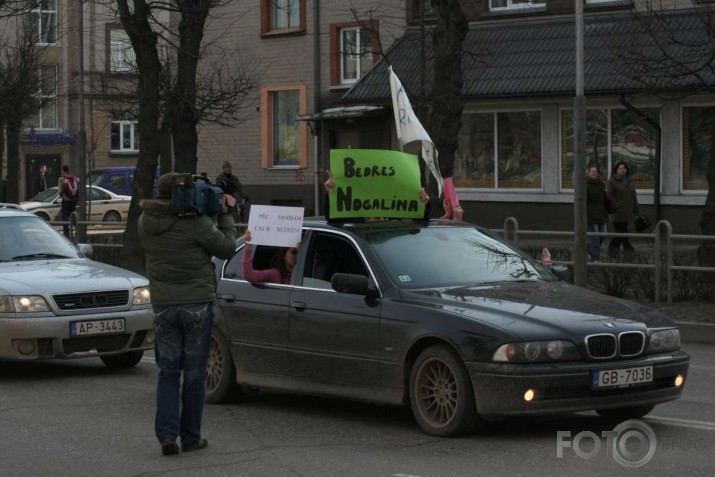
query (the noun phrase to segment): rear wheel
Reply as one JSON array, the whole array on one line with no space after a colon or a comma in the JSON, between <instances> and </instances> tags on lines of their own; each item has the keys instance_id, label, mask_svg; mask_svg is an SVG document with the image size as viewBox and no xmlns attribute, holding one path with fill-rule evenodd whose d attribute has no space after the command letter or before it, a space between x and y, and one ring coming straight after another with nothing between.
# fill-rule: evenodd
<instances>
[{"instance_id":1,"label":"rear wheel","mask_svg":"<svg viewBox=\"0 0 715 477\"><path fill-rule=\"evenodd\" d=\"M103 221L106 222L119 222L121 221L121 217L119 213L115 211L110 211L104 214Z\"/></svg>"},{"instance_id":2,"label":"rear wheel","mask_svg":"<svg viewBox=\"0 0 715 477\"><path fill-rule=\"evenodd\" d=\"M214 328L212 332L211 342L207 368L205 402L210 403L218 403L230 401L243 396L243 392L240 385L236 384L236 377L235 368L228 343L220 331Z\"/></svg>"},{"instance_id":3,"label":"rear wheel","mask_svg":"<svg viewBox=\"0 0 715 477\"><path fill-rule=\"evenodd\" d=\"M36 212L35 215L46 221L50 222L50 218L49 215L43 212Z\"/></svg>"},{"instance_id":4,"label":"rear wheel","mask_svg":"<svg viewBox=\"0 0 715 477\"><path fill-rule=\"evenodd\" d=\"M113 369L117 369L130 368L136 366L140 362L144 352L140 350L116 355L112 355L100 356L100 358L106 367Z\"/></svg>"},{"instance_id":5,"label":"rear wheel","mask_svg":"<svg viewBox=\"0 0 715 477\"><path fill-rule=\"evenodd\" d=\"M467 434L476 431L483 423L476 410L472 384L464 365L455 352L445 345L436 345L428 348L419 355L412 369L410 380L410 402L415 419L423 430L430 435L445 437Z\"/></svg>"},{"instance_id":6,"label":"rear wheel","mask_svg":"<svg viewBox=\"0 0 715 477\"><path fill-rule=\"evenodd\" d=\"M644 405L640 406L635 406L612 409L607 409L595 410L598 414L610 421L616 422L620 422L631 419L638 419L648 414L654 409L655 405Z\"/></svg>"}]
</instances>

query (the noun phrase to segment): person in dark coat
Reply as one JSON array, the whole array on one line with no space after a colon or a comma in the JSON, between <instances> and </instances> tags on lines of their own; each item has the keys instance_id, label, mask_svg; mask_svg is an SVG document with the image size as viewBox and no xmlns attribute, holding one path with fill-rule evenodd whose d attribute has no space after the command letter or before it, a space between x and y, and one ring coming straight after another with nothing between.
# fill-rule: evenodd
<instances>
[{"instance_id":1,"label":"person in dark coat","mask_svg":"<svg viewBox=\"0 0 715 477\"><path fill-rule=\"evenodd\" d=\"M47 179L46 172L47 168L46 165L41 165L39 168L39 173L37 177L34 191L33 196L41 192L46 191L48 187L47 183Z\"/></svg>"},{"instance_id":2,"label":"person in dark coat","mask_svg":"<svg viewBox=\"0 0 715 477\"><path fill-rule=\"evenodd\" d=\"M637 198L635 185L629 175L629 166L624 162L620 161L615 166L606 188L607 194L615 209L613 216L613 226L616 233L628 233L628 223L634 220L639 215ZM627 237L614 237L609 244L609 255L613 255L619 253L621 245L626 252L633 252L634 249Z\"/></svg>"},{"instance_id":3,"label":"person in dark coat","mask_svg":"<svg viewBox=\"0 0 715 477\"><path fill-rule=\"evenodd\" d=\"M600 177L598 166L592 162L587 168L587 218L588 232L605 233L607 230L607 224L608 216L605 204L606 198L606 187ZM590 261L600 261L600 250L603 237L588 237L588 252Z\"/></svg>"}]
</instances>

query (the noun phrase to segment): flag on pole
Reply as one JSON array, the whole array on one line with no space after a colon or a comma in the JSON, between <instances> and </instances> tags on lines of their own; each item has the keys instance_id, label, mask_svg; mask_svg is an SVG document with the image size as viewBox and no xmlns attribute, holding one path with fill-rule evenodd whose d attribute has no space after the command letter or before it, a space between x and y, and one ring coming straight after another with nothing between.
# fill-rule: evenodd
<instances>
[{"instance_id":1,"label":"flag on pole","mask_svg":"<svg viewBox=\"0 0 715 477\"><path fill-rule=\"evenodd\" d=\"M389 66L390 80L394 113L395 115L396 129L399 143L403 146L414 141L421 141L422 147L422 156L432 174L437 181L439 194L441 197L443 185L443 180L437 165L437 152L431 139L415 114L405 91L399 79L394 72L391 65Z\"/></svg>"}]
</instances>

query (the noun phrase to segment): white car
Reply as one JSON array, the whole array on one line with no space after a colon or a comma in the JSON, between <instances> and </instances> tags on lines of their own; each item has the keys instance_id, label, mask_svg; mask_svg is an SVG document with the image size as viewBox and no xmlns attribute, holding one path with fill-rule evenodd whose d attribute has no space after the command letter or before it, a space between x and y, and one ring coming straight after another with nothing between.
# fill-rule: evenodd
<instances>
[{"instance_id":1,"label":"white car","mask_svg":"<svg viewBox=\"0 0 715 477\"><path fill-rule=\"evenodd\" d=\"M0 360L29 360L98 357L110 368L132 367L142 359L144 350L152 349L154 344L153 318L148 280L140 275L123 269L91 260L84 254L91 253L91 245L76 246L43 220L16 205L0 204Z\"/></svg>"},{"instance_id":2,"label":"white car","mask_svg":"<svg viewBox=\"0 0 715 477\"><path fill-rule=\"evenodd\" d=\"M131 196L116 194L106 189L96 186L86 187L88 197L88 212L90 221L115 222L126 221L131 200ZM21 207L48 221L56 221L61 220L61 200L56 186L35 195L27 201L20 203Z\"/></svg>"}]
</instances>

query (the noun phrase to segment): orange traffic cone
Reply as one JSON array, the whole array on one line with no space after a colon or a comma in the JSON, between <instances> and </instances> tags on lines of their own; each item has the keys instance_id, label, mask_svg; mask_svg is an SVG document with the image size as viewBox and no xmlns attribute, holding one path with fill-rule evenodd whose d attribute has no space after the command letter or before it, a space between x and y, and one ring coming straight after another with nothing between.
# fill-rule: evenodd
<instances>
[{"instance_id":1,"label":"orange traffic cone","mask_svg":"<svg viewBox=\"0 0 715 477\"><path fill-rule=\"evenodd\" d=\"M547 247L547 243L543 245L542 256L542 264L547 267L552 265L552 260L551 255Z\"/></svg>"}]
</instances>

